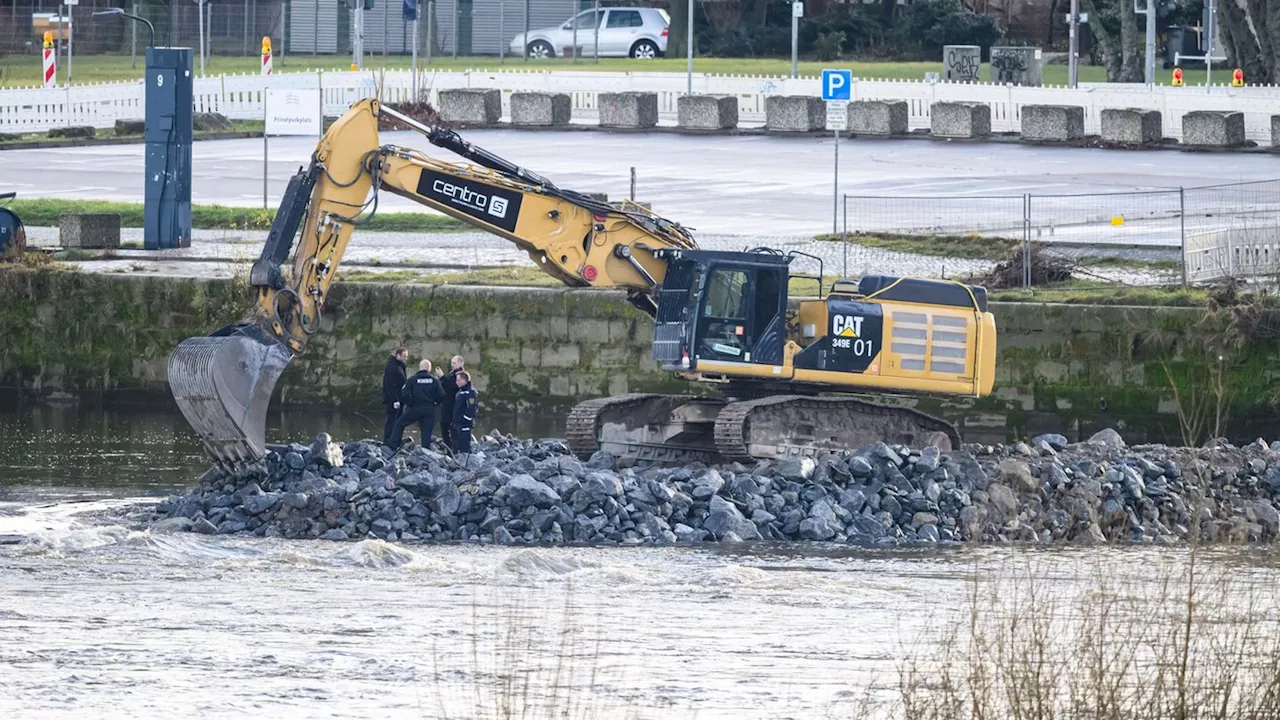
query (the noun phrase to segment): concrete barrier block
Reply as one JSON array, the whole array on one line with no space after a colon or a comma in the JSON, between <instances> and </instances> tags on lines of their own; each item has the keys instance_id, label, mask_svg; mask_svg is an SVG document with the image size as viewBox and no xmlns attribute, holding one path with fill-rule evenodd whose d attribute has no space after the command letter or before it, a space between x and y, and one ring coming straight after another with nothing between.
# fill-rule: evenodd
<instances>
[{"instance_id":1,"label":"concrete barrier block","mask_svg":"<svg viewBox=\"0 0 1280 720\"><path fill-rule=\"evenodd\" d=\"M603 127L636 128L651 128L656 126L658 113L657 108L657 94L653 92L624 92L620 93L600 93L598 97L599 125Z\"/></svg>"},{"instance_id":2,"label":"concrete barrier block","mask_svg":"<svg viewBox=\"0 0 1280 720\"><path fill-rule=\"evenodd\" d=\"M824 129L826 121L826 105L819 97L805 96L790 96L772 95L766 97L766 130L774 132L807 132Z\"/></svg>"},{"instance_id":3,"label":"concrete barrier block","mask_svg":"<svg viewBox=\"0 0 1280 720\"><path fill-rule=\"evenodd\" d=\"M1060 142L1081 139L1084 134L1084 108L1077 106L1051 105L1026 105L1021 108L1021 132L1023 141L1049 142L1056 141Z\"/></svg>"},{"instance_id":4,"label":"concrete barrier block","mask_svg":"<svg viewBox=\"0 0 1280 720\"><path fill-rule=\"evenodd\" d=\"M1241 111L1191 111L1182 116L1182 143L1189 146L1202 147L1237 147L1245 144L1244 118Z\"/></svg>"},{"instance_id":5,"label":"concrete barrier block","mask_svg":"<svg viewBox=\"0 0 1280 720\"><path fill-rule=\"evenodd\" d=\"M467 88L443 90L440 93L440 106L438 110L443 121L473 126L496 125L501 117L501 92L496 89L483 89Z\"/></svg>"},{"instance_id":6,"label":"concrete barrier block","mask_svg":"<svg viewBox=\"0 0 1280 720\"><path fill-rule=\"evenodd\" d=\"M713 130L731 129L737 127L739 118L739 108L737 98L733 96L713 95L686 95L678 97L678 127L686 129Z\"/></svg>"},{"instance_id":7,"label":"concrete barrier block","mask_svg":"<svg viewBox=\"0 0 1280 720\"><path fill-rule=\"evenodd\" d=\"M930 107L930 131L933 136L952 138L982 138L991 134L991 107L985 103L967 102L935 102Z\"/></svg>"},{"instance_id":8,"label":"concrete barrier block","mask_svg":"<svg viewBox=\"0 0 1280 720\"><path fill-rule=\"evenodd\" d=\"M1133 145L1158 144L1162 139L1162 117L1160 111L1131 108L1127 109L1112 108L1101 110L1101 136L1104 141L1109 142Z\"/></svg>"},{"instance_id":9,"label":"concrete barrier block","mask_svg":"<svg viewBox=\"0 0 1280 720\"><path fill-rule=\"evenodd\" d=\"M516 92L511 95L511 124L521 126L563 126L570 122L572 106L571 96L564 93Z\"/></svg>"},{"instance_id":10,"label":"concrete barrier block","mask_svg":"<svg viewBox=\"0 0 1280 720\"><path fill-rule=\"evenodd\" d=\"M883 100L852 101L847 108L849 134L854 135L872 135L885 136L905 134L908 128L908 105L906 101Z\"/></svg>"},{"instance_id":11,"label":"concrete barrier block","mask_svg":"<svg viewBox=\"0 0 1280 720\"><path fill-rule=\"evenodd\" d=\"M120 218L118 214L108 213L65 213L59 217L59 242L62 248L114 249L120 248Z\"/></svg>"}]
</instances>

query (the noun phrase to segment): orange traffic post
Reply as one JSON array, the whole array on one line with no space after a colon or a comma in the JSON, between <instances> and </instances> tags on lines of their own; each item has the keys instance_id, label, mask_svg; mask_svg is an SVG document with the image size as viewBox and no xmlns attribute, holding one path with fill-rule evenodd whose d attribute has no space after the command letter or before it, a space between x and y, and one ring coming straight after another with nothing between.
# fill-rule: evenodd
<instances>
[{"instance_id":1,"label":"orange traffic post","mask_svg":"<svg viewBox=\"0 0 1280 720\"><path fill-rule=\"evenodd\" d=\"M1181 68L1176 67L1173 69L1171 85L1174 86L1183 86L1183 73Z\"/></svg>"},{"instance_id":2,"label":"orange traffic post","mask_svg":"<svg viewBox=\"0 0 1280 720\"><path fill-rule=\"evenodd\" d=\"M54 44L53 33L47 30L43 35L43 87L48 88L56 87L56 54L54 50Z\"/></svg>"},{"instance_id":3,"label":"orange traffic post","mask_svg":"<svg viewBox=\"0 0 1280 720\"><path fill-rule=\"evenodd\" d=\"M261 75L271 75L273 67L272 50L272 44L269 36L262 37L261 54Z\"/></svg>"}]
</instances>

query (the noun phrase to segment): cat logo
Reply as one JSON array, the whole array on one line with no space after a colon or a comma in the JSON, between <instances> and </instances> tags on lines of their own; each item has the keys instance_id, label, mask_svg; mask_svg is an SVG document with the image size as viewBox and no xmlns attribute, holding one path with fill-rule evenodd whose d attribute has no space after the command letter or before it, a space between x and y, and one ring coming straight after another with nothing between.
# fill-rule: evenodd
<instances>
[{"instance_id":1,"label":"cat logo","mask_svg":"<svg viewBox=\"0 0 1280 720\"><path fill-rule=\"evenodd\" d=\"M833 335L843 337L856 338L860 337L862 323L864 318L862 316L840 315L834 315L832 322L832 331Z\"/></svg>"}]
</instances>

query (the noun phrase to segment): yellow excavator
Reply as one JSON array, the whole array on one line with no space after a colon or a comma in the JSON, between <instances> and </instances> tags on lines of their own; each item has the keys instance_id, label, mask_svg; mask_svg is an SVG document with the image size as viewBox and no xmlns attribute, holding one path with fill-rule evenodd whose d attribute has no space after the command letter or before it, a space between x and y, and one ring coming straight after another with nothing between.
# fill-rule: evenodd
<instances>
[{"instance_id":1,"label":"yellow excavator","mask_svg":"<svg viewBox=\"0 0 1280 720\"><path fill-rule=\"evenodd\" d=\"M185 339L169 358L168 375L174 398L212 457L223 466L239 467L265 456L265 418L272 391L282 371L320 327L325 300L353 232L376 211L380 191L403 196L515 243L542 269L571 287L618 288L654 320L653 357L662 368L692 382L712 383L716 394L701 396L632 394L584 401L571 410L566 424L566 442L581 457L603 449L617 456L658 461L735 460L817 454L876 442L958 447L959 435L951 424L911 409L875 401L878 396L923 394L980 397L991 393L994 377L996 330L983 288L947 281L881 276L836 281L826 289L819 259L818 297L789 304L790 264L801 254L760 248L739 252L701 250L683 227L631 202L610 203L567 189L467 142L449 129L427 126L369 99L354 104L321 138L309 164L290 180L263 248L249 275L258 297L251 315L208 336ZM411 148L379 144L378 116L387 115L469 162L448 163Z\"/></svg>"}]
</instances>

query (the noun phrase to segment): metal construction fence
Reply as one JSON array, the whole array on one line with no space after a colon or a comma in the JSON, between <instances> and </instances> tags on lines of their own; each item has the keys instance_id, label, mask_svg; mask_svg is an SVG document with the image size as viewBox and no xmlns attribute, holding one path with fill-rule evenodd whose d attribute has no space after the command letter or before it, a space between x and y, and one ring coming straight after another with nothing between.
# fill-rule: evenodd
<instances>
[{"instance_id":1,"label":"metal construction fence","mask_svg":"<svg viewBox=\"0 0 1280 720\"><path fill-rule=\"evenodd\" d=\"M147 27L117 15L105 15L100 12L114 7L146 19L154 25L157 46L205 48L206 56L249 57L258 54L262 36L271 36L279 52L301 55L351 54L355 34L362 31L364 51L369 56L406 55L412 53L412 21L404 19L404 0L364 0L363 18L358 23L347 0L203 0L176 2L149 0L82 0L71 6L60 0L0 0L0 55L39 54L44 31L51 31L61 51L70 43L76 55L143 53L150 40ZM445 55L504 55L517 33L562 25L573 17L575 5L581 10L643 4L626 0L485 0L479 3L456 0L420 0L418 52ZM579 44L591 45L593 26L584 18Z\"/></svg>"},{"instance_id":2,"label":"metal construction fence","mask_svg":"<svg viewBox=\"0 0 1280 720\"><path fill-rule=\"evenodd\" d=\"M1280 180L1262 181L1150 191L1061 195L1035 194L984 196L843 196L844 273L876 272L887 263L934 275L989 268L1001 261L1017 262L1011 252L1021 248L1024 287L1031 284L1033 252L1071 258L1097 280L1135 284L1197 283L1221 281L1229 278L1275 280L1280 274Z\"/></svg>"}]
</instances>

